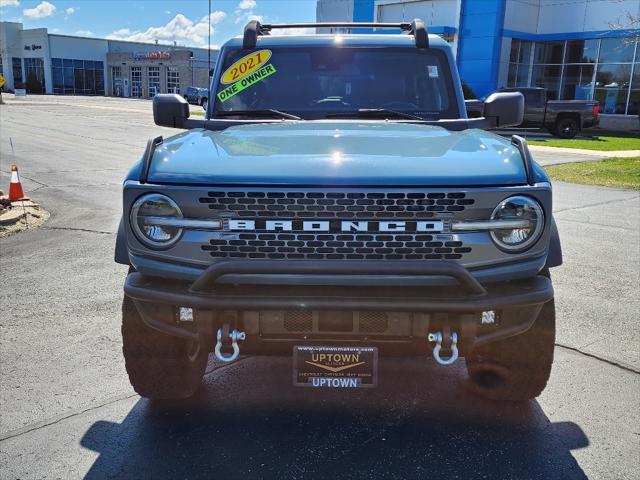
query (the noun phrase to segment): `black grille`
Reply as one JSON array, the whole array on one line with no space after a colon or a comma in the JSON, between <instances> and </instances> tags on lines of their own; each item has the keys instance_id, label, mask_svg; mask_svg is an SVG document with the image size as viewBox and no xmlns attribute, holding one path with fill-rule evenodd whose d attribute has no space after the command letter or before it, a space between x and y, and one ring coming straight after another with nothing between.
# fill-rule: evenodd
<instances>
[{"instance_id":1,"label":"black grille","mask_svg":"<svg viewBox=\"0 0 640 480\"><path fill-rule=\"evenodd\" d=\"M465 246L459 241L436 241L432 235L414 234L331 234L290 233L239 233L235 239L213 239L207 244L202 246L203 250L209 252L212 257L219 258L295 259L326 260L372 259L421 260L461 259L463 255L470 252L471 248Z\"/></svg>"},{"instance_id":2,"label":"black grille","mask_svg":"<svg viewBox=\"0 0 640 480\"><path fill-rule=\"evenodd\" d=\"M219 213L232 212L239 217L261 218L265 217L274 218L344 218L351 217L359 219L382 218L402 218L407 220L425 218L432 218L435 214L445 212L460 212L465 210L466 206L473 205L475 200L467 197L467 193L457 192L448 193L392 192L388 193L370 192L353 192L349 193L331 192L265 192L209 191L206 197L199 197L199 203L208 204L208 208Z\"/></svg>"},{"instance_id":3,"label":"black grille","mask_svg":"<svg viewBox=\"0 0 640 480\"><path fill-rule=\"evenodd\" d=\"M380 312L370 311L366 312L317 312L318 318L317 332L348 332L372 334L381 334L387 332L389 328L388 316L388 312ZM288 332L314 332L313 321L314 312L308 311L285 311L283 325L284 329ZM359 323L356 329L354 320L357 315L359 318Z\"/></svg>"},{"instance_id":4,"label":"black grille","mask_svg":"<svg viewBox=\"0 0 640 480\"><path fill-rule=\"evenodd\" d=\"M359 319L359 331L365 333L380 333L385 332L388 328L388 320L386 312L360 312Z\"/></svg>"},{"instance_id":5,"label":"black grille","mask_svg":"<svg viewBox=\"0 0 640 480\"><path fill-rule=\"evenodd\" d=\"M313 327L313 316L312 312L304 311L286 311L284 319L284 328L288 331L296 332L305 331L311 331Z\"/></svg>"}]
</instances>

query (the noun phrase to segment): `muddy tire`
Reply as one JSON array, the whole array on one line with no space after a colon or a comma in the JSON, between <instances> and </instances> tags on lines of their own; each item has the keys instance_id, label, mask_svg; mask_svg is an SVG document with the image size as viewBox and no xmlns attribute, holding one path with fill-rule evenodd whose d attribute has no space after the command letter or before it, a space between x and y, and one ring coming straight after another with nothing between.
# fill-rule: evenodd
<instances>
[{"instance_id":1,"label":"muddy tire","mask_svg":"<svg viewBox=\"0 0 640 480\"><path fill-rule=\"evenodd\" d=\"M549 378L553 361L555 336L555 302L551 300L543 306L533 326L523 334L483 346L471 352L466 358L467 369L469 378L467 384L470 390L477 395L494 400L509 401L526 401L536 397L543 391Z\"/></svg>"},{"instance_id":2,"label":"muddy tire","mask_svg":"<svg viewBox=\"0 0 640 480\"><path fill-rule=\"evenodd\" d=\"M172 400L188 398L194 395L201 384L208 358L208 352L201 345L162 333L146 325L140 316L132 300L125 296L122 307L122 324L123 350L126 369L132 386L139 395L154 400Z\"/></svg>"}]
</instances>

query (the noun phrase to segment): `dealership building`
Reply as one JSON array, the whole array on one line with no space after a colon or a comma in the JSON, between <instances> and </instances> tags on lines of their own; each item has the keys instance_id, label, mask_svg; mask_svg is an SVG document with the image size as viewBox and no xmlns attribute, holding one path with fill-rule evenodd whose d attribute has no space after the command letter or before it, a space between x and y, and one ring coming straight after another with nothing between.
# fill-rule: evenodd
<instances>
[{"instance_id":1,"label":"dealership building","mask_svg":"<svg viewBox=\"0 0 640 480\"><path fill-rule=\"evenodd\" d=\"M23 29L22 23L0 22L0 72L7 80L3 90L10 91L23 88L32 93L79 95L101 95L127 97L149 98L158 93L179 93L189 86L208 87L208 49L79 37L47 33L47 28ZM211 51L211 68L215 67L218 51Z\"/></svg>"},{"instance_id":2,"label":"dealership building","mask_svg":"<svg viewBox=\"0 0 640 480\"><path fill-rule=\"evenodd\" d=\"M480 98L502 87L546 87L551 99L597 99L603 113L640 115L640 54L638 22L640 15L640 0L317 0L317 21L392 22L407 22L419 17L428 25L429 31L440 35L452 44L461 78Z\"/></svg>"}]
</instances>

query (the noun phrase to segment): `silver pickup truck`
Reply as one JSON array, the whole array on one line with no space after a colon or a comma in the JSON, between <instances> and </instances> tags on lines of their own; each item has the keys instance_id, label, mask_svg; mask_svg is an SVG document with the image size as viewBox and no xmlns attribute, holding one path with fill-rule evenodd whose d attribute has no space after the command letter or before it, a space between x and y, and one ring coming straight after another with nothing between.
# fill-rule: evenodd
<instances>
[{"instance_id":1,"label":"silver pickup truck","mask_svg":"<svg viewBox=\"0 0 640 480\"><path fill-rule=\"evenodd\" d=\"M140 395L154 399L190 397L198 390L211 351L221 362L233 362L241 355L289 354L294 385L311 388L374 388L379 382L377 366L388 355L408 355L446 367L465 357L469 387L478 394L498 400L525 400L537 396L546 386L553 360L555 325L554 295L549 270L563 263L560 244L552 213L552 188L545 171L535 163L523 138L506 139L485 130L522 123L524 103L521 93L495 93L485 100L481 118L467 119L460 81L450 46L417 21L399 24L330 24L339 28L394 28L398 34L334 34L271 36L273 29L329 26L325 24L264 25L252 20L242 35L224 43L213 79L205 118L190 119L188 103L179 95L157 95L152 103L156 124L179 129L175 136L149 139L146 150L124 180L122 219L116 243L115 260L130 267L124 286L122 335L125 360L131 384Z\"/></svg>"}]
</instances>

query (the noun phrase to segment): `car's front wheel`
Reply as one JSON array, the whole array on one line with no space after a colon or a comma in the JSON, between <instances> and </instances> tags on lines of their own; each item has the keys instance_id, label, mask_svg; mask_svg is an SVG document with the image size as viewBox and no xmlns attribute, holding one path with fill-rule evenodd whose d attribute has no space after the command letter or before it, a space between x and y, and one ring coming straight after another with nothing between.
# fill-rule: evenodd
<instances>
[{"instance_id":1,"label":"car's front wheel","mask_svg":"<svg viewBox=\"0 0 640 480\"><path fill-rule=\"evenodd\" d=\"M543 306L533 326L524 333L480 347L472 351L466 358L468 377L468 385L472 392L489 399L508 401L525 401L536 397L544 390L549 378L553 361L555 336L555 306L552 299Z\"/></svg>"},{"instance_id":2,"label":"car's front wheel","mask_svg":"<svg viewBox=\"0 0 640 480\"><path fill-rule=\"evenodd\" d=\"M208 99L206 98L202 98L200 102L201 105L206 112L208 104Z\"/></svg>"},{"instance_id":3,"label":"car's front wheel","mask_svg":"<svg viewBox=\"0 0 640 480\"><path fill-rule=\"evenodd\" d=\"M122 307L122 330L125 364L130 381L135 391L142 396L150 399L167 400L189 398L198 390L205 372L208 358L207 349L197 342L188 341L162 333L146 325L138 312L134 302L125 295Z\"/></svg>"}]
</instances>

